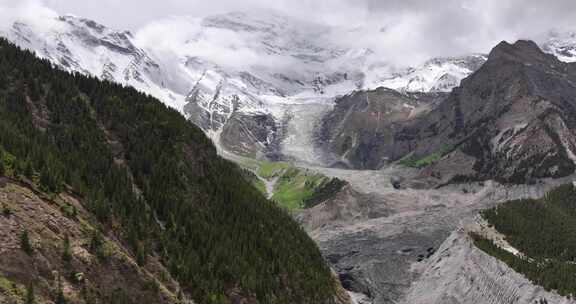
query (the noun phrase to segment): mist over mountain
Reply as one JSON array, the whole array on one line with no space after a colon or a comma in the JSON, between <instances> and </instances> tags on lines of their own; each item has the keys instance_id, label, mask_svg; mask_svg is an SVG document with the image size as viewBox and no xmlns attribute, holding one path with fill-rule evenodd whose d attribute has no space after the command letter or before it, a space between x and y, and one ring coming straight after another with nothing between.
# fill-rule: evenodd
<instances>
[{"instance_id":1,"label":"mist over mountain","mask_svg":"<svg viewBox=\"0 0 576 304\"><path fill-rule=\"evenodd\" d=\"M90 19L117 29L127 29L135 33L151 24L160 22L172 16L186 16L197 18L237 11L253 12L264 15L274 12L301 21L319 23L346 28L334 37L339 43L373 50L381 57L389 58L394 62L406 65L420 64L433 57L452 57L475 53L488 53L491 48L502 40L514 41L520 39L543 40L550 29L569 30L576 26L570 12L574 10L574 2L567 0L555 0L552 6L538 1L526 0L501 1L457 0L439 2L430 0L388 1L360 0L309 1L305 0L288 1L284 0L273 1L249 0L240 2L228 0L206 1L171 0L160 3L150 1L140 2L135 0L121 1L107 1L103 4L91 1L55 0L0 0L2 22L10 23L22 16L39 16L41 12L56 11L58 15L72 14ZM138 13L126 18L125 12L137 9ZM170 33L188 30L184 28L172 28ZM533 17L536 11L539 18Z\"/></svg>"}]
</instances>

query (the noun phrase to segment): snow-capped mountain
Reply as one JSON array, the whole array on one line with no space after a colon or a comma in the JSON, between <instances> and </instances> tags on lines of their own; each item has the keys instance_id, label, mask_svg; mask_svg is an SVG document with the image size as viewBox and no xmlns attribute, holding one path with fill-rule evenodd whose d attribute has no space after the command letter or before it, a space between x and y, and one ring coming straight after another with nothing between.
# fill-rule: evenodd
<instances>
[{"instance_id":1,"label":"snow-capped mountain","mask_svg":"<svg viewBox=\"0 0 576 304\"><path fill-rule=\"evenodd\" d=\"M542 49L546 52L554 55L560 60L566 62L576 62L576 32L569 32L551 31L549 35L547 40L541 44Z\"/></svg>"},{"instance_id":2,"label":"snow-capped mountain","mask_svg":"<svg viewBox=\"0 0 576 304\"><path fill-rule=\"evenodd\" d=\"M136 46L132 34L127 31L116 31L99 24L93 21L72 16L60 16L40 25L21 22L14 23L12 27L3 31L6 38L20 46L35 51L41 57L48 59L63 69L70 71L75 71L124 84L153 95L172 107L181 108L184 102L184 96L178 96L186 91L186 83L184 79L177 79L172 71L167 70L150 57L146 51Z\"/></svg>"},{"instance_id":3,"label":"snow-capped mountain","mask_svg":"<svg viewBox=\"0 0 576 304\"><path fill-rule=\"evenodd\" d=\"M153 24L135 35L127 31L115 30L90 20L72 16L42 15L43 20L18 20L8 28L0 29L1 34L21 47L33 50L41 57L48 59L65 70L79 72L127 85L154 96L186 115L216 139L234 112L238 116L263 116L276 123L283 119L286 104L326 101L328 97L346 93L362 86L365 77L361 68L371 54L368 50L352 50L343 48L331 42L329 38L333 28L277 15L259 16L243 13L232 13L202 18L174 18ZM277 140L276 135L257 136L257 125L246 129L245 137L250 137L250 144L243 141L240 145L266 146ZM174 36L166 35L175 27L183 30Z\"/></svg>"},{"instance_id":4,"label":"snow-capped mountain","mask_svg":"<svg viewBox=\"0 0 576 304\"><path fill-rule=\"evenodd\" d=\"M443 78L454 80L466 75L471 65L466 57L431 61L418 68L399 71L390 64L376 58L375 53L365 49L347 49L332 42L330 36L336 29L318 24L305 22L278 15L260 16L244 13L231 13L199 19L176 18L160 24L156 27L178 25L190 28L184 37L170 45L157 45L153 38L136 36L127 31L118 31L89 20L68 15L56 17L40 26L24 22L15 22L10 29L2 29L3 35L20 46L36 51L39 55L70 71L76 71L132 86L157 97L183 112L186 97L213 97L218 90L219 97L236 95L240 98L238 107L260 111L267 97L305 97L344 94L354 89L373 88L388 83L392 88L408 91L450 90L453 84L438 84ZM170 39L161 35L162 40Z\"/></svg>"},{"instance_id":5,"label":"snow-capped mountain","mask_svg":"<svg viewBox=\"0 0 576 304\"><path fill-rule=\"evenodd\" d=\"M486 55L476 54L466 56L450 58L434 58L415 68L410 68L395 77L381 81L379 85L397 90L403 92L448 92L453 88L459 86L461 80L477 70L487 59Z\"/></svg>"},{"instance_id":6,"label":"snow-capped mountain","mask_svg":"<svg viewBox=\"0 0 576 304\"><path fill-rule=\"evenodd\" d=\"M254 156L262 150L276 146L286 137L280 124L291 118L290 108L294 105L321 104L330 106L335 97L357 90L372 89L382 86L405 92L448 92L485 62L486 56L474 55L452 58L435 58L413 68L399 68L368 49L346 47L331 37L342 29L274 14L230 13L202 18L176 17L153 24L134 34L127 31L115 30L90 20L72 16L43 16L43 21L19 20L8 28L0 29L0 34L20 46L30 49L64 69L83 73L127 85L154 96L184 114L229 150ZM557 34L543 48L565 60L576 59L576 40L573 35L562 35ZM223 132L228 137L221 141L220 136ZM180 30L172 34L174 27Z\"/></svg>"}]
</instances>

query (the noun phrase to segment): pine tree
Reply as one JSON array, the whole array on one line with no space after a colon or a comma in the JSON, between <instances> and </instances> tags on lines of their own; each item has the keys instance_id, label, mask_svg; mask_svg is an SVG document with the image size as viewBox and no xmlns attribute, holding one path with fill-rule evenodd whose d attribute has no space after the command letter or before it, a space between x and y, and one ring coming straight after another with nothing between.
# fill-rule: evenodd
<instances>
[{"instance_id":1,"label":"pine tree","mask_svg":"<svg viewBox=\"0 0 576 304\"><path fill-rule=\"evenodd\" d=\"M32 255L33 253L33 248L30 242L29 236L27 230L24 230L21 235L20 239L20 243L21 249L29 255Z\"/></svg>"},{"instance_id":2,"label":"pine tree","mask_svg":"<svg viewBox=\"0 0 576 304\"><path fill-rule=\"evenodd\" d=\"M0 149L0 176L1 176L6 174L6 170L4 160L4 155L5 153L1 146Z\"/></svg>"},{"instance_id":3,"label":"pine tree","mask_svg":"<svg viewBox=\"0 0 576 304\"><path fill-rule=\"evenodd\" d=\"M139 266L141 266L145 265L146 261L146 254L142 244L138 243L136 246L135 252L136 256L136 261Z\"/></svg>"},{"instance_id":4,"label":"pine tree","mask_svg":"<svg viewBox=\"0 0 576 304\"><path fill-rule=\"evenodd\" d=\"M50 163L49 163L43 167L41 171L40 178L40 182L44 189L50 192L59 193L61 189L61 182L60 177L56 171Z\"/></svg>"},{"instance_id":5,"label":"pine tree","mask_svg":"<svg viewBox=\"0 0 576 304\"><path fill-rule=\"evenodd\" d=\"M63 252L62 257L63 261L67 263L71 262L72 258L70 242L68 235L66 235L63 242Z\"/></svg>"},{"instance_id":6,"label":"pine tree","mask_svg":"<svg viewBox=\"0 0 576 304\"><path fill-rule=\"evenodd\" d=\"M100 261L105 262L107 261L109 257L109 253L107 252L105 244L105 240L101 233L98 231L94 231L91 238L89 246L90 252L98 257Z\"/></svg>"},{"instance_id":7,"label":"pine tree","mask_svg":"<svg viewBox=\"0 0 576 304\"><path fill-rule=\"evenodd\" d=\"M25 304L32 304L36 303L35 300L34 287L32 283L31 283L27 286L26 291Z\"/></svg>"},{"instance_id":8,"label":"pine tree","mask_svg":"<svg viewBox=\"0 0 576 304\"><path fill-rule=\"evenodd\" d=\"M55 304L67 304L67 301L63 292L62 287L61 277L59 276L58 275L58 280L57 285L58 283L58 289L57 291L55 301L54 299Z\"/></svg>"},{"instance_id":9,"label":"pine tree","mask_svg":"<svg viewBox=\"0 0 576 304\"><path fill-rule=\"evenodd\" d=\"M24 175L25 176L30 179L33 177L34 171L31 160L30 159L26 159L25 164L24 162L24 167L23 171Z\"/></svg>"},{"instance_id":10,"label":"pine tree","mask_svg":"<svg viewBox=\"0 0 576 304\"><path fill-rule=\"evenodd\" d=\"M59 291L57 293L55 301L55 304L67 304L67 301L62 290L63 289L59 289Z\"/></svg>"},{"instance_id":11,"label":"pine tree","mask_svg":"<svg viewBox=\"0 0 576 304\"><path fill-rule=\"evenodd\" d=\"M4 217L9 217L12 213L11 209L9 208L7 204L3 203L2 204L2 213Z\"/></svg>"},{"instance_id":12,"label":"pine tree","mask_svg":"<svg viewBox=\"0 0 576 304\"><path fill-rule=\"evenodd\" d=\"M176 111L168 108L157 100L132 89L80 75L73 75L53 69L48 61L37 60L32 53L21 51L0 38L0 147L10 151L25 176L39 174L40 186L44 192L57 193L65 187L84 197L87 208L104 227L113 222L124 232L119 237L133 235L132 240L126 240L142 265L148 255L158 254L192 298L201 300L212 294L219 294L233 283L247 293L257 295L259 302L298 303L322 303L333 294L333 279L316 246L289 215L267 200L242 178L237 166L218 157L216 149L200 129L194 126ZM90 250L104 262L111 256L111 250L103 236L95 233ZM41 131L34 125L28 102L49 112L49 126ZM125 163L119 164L114 161L114 152L106 136L113 135L124 146ZM32 248L27 234L21 237L22 248L32 254ZM3 155L6 174L14 169L14 161ZM27 85L36 86L31 96L25 96ZM286 276L285 284L276 279L280 273ZM27 169L28 158L33 167ZM59 303L67 301L60 295ZM272 242L279 238L285 242Z\"/></svg>"}]
</instances>

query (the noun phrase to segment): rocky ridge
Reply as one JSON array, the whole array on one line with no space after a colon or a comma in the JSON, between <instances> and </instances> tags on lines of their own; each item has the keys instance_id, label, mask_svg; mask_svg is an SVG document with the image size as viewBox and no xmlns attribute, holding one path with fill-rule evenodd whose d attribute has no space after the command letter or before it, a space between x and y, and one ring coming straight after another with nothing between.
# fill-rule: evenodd
<instances>
[{"instance_id":1,"label":"rocky ridge","mask_svg":"<svg viewBox=\"0 0 576 304\"><path fill-rule=\"evenodd\" d=\"M545 291L542 287L535 285L523 276L517 273L504 263L487 254L475 246L468 233L481 228L477 217L466 221L448 237L444 243L425 265L423 275L412 285L404 302L416 304L422 303L431 304L436 303L440 304L475 303L487 304L506 303L554 303L561 304L576 303L576 301L560 296L556 293Z\"/></svg>"},{"instance_id":2,"label":"rocky ridge","mask_svg":"<svg viewBox=\"0 0 576 304\"><path fill-rule=\"evenodd\" d=\"M323 118L323 130L336 130L326 138L332 145L332 151L341 156L345 154L360 155L353 167L377 169L390 162L403 159L403 163L423 168L421 176L425 183L440 184L455 181L496 179L501 181L521 183L540 178L565 176L574 172L574 105L571 97L576 94L574 65L560 61L553 56L542 52L535 43L528 41L519 41L514 44L503 42L493 49L484 65L477 71L462 81L461 85L430 111L421 111L409 119L399 120L394 116L403 112L383 109L377 110L365 109L366 96L379 93L376 91L345 97L338 101L334 111ZM362 138L359 144L347 146L342 149L338 138ZM384 133L369 123L372 115L381 125L394 124L394 128L385 128ZM398 104L410 104L410 99L396 93ZM364 115L365 119L355 124L353 118L358 115ZM340 125L354 126L337 132ZM367 166L361 161L366 159L372 160Z\"/></svg>"}]
</instances>

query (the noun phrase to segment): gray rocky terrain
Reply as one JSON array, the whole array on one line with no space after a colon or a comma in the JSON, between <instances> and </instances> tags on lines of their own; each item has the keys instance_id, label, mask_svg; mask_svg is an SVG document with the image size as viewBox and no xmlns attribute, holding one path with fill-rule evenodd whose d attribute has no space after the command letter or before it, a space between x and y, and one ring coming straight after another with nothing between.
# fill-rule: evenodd
<instances>
[{"instance_id":1,"label":"gray rocky terrain","mask_svg":"<svg viewBox=\"0 0 576 304\"><path fill-rule=\"evenodd\" d=\"M485 304L508 303L547 303L561 304L576 303L576 301L560 296L553 292L547 292L541 287L533 284L520 274L514 271L504 263L496 259L477 248L468 235L468 231L475 230L478 224L476 218L463 221L462 226L453 232L432 257L425 263L418 266L424 271L420 277L409 290L403 303L418 304L449 304L470 303Z\"/></svg>"},{"instance_id":2,"label":"gray rocky terrain","mask_svg":"<svg viewBox=\"0 0 576 304\"><path fill-rule=\"evenodd\" d=\"M548 179L534 185L504 185L491 181L448 186L437 189L395 189L390 182L391 178L399 176L409 178L418 174L418 170L407 170L393 165L383 170L375 171L360 171L337 169L315 168L325 174L348 181L349 185L333 199L301 213L296 217L303 223L339 276L343 286L359 299L359 303L411 303L412 299L419 299L420 303L475 303L473 294L457 295L449 301L439 294L437 302L426 302L427 288L435 288L438 294L451 292L459 287L452 282L461 280L461 275L457 270L477 261L470 259L478 256L507 271L501 273L509 276L510 285L502 289L521 290L520 286L527 285L537 288L516 278L521 277L496 260L470 247L452 247L453 232L462 227L462 221L473 218L479 210L492 206L496 203L518 198L539 197L554 186L572 180L568 178L552 180ZM443 269L439 270L430 265L449 250L460 253L463 248L468 248L474 255L462 254L462 259L439 264ZM452 285L436 286L433 271L439 271ZM508 293L496 294L489 303L510 303ZM472 287L485 288L483 284L497 284L478 281L479 286L469 283ZM488 274L496 276L496 272Z\"/></svg>"},{"instance_id":3,"label":"gray rocky terrain","mask_svg":"<svg viewBox=\"0 0 576 304\"><path fill-rule=\"evenodd\" d=\"M263 114L247 114L239 112L234 112L223 127L220 136L220 144L227 150L240 155L248 156L254 158L265 158L275 160L279 157L279 144L281 140L282 128L274 119L271 115Z\"/></svg>"},{"instance_id":4,"label":"gray rocky terrain","mask_svg":"<svg viewBox=\"0 0 576 304\"><path fill-rule=\"evenodd\" d=\"M410 147L403 145L395 140L395 135L402 124L417 115L421 107L418 100L391 89L380 88L373 91L357 91L338 99L333 110L322 118L322 122L317 132L318 145L323 147L334 154L335 161L331 166L362 169L371 169L378 168L392 160L396 160L410 151Z\"/></svg>"}]
</instances>

